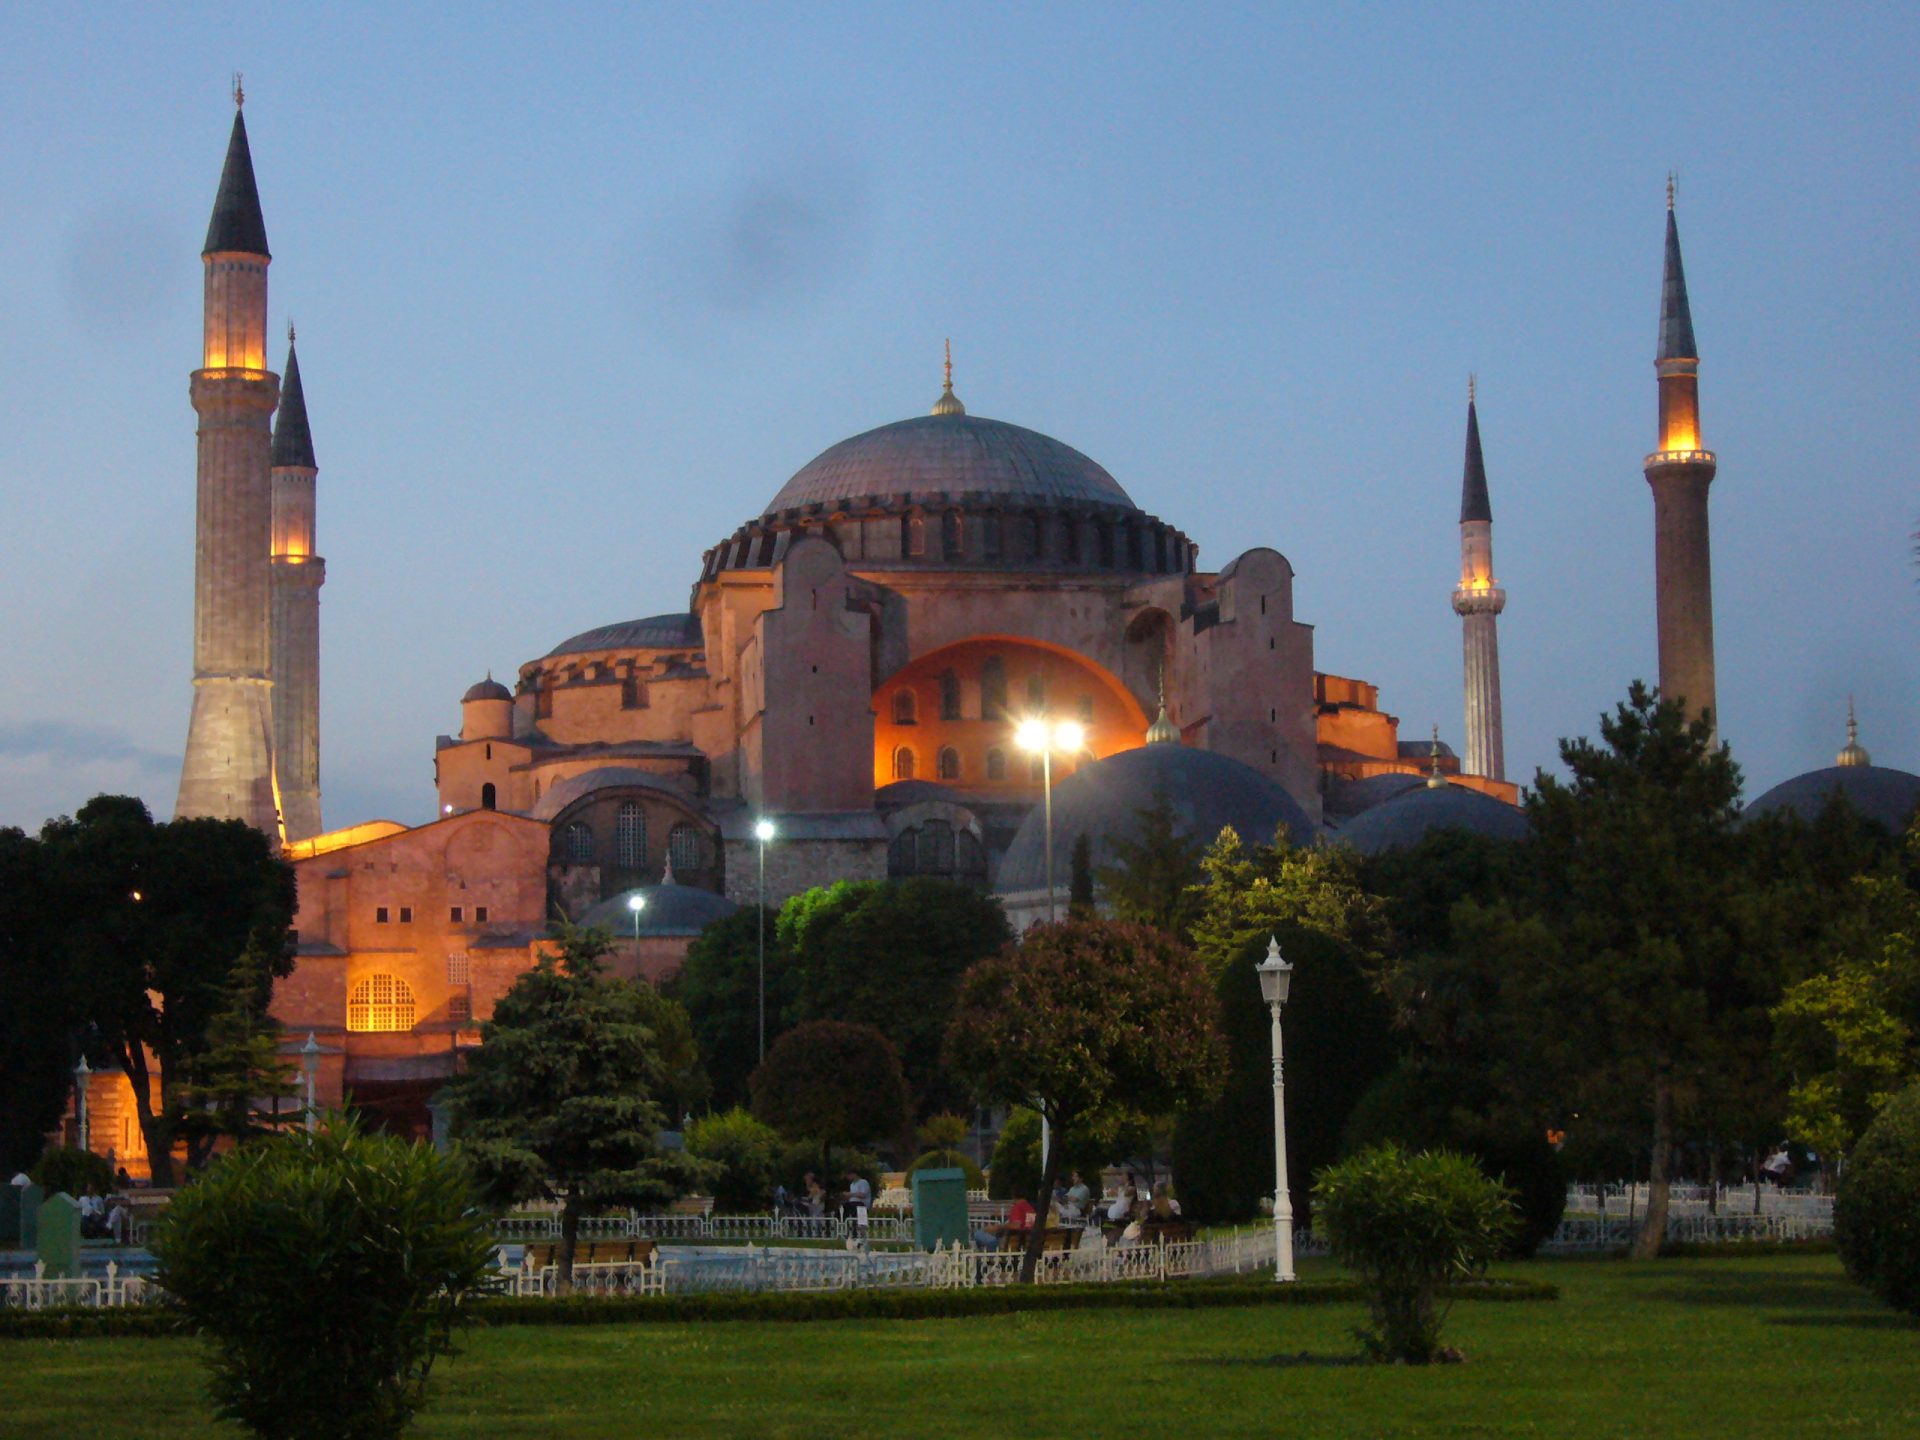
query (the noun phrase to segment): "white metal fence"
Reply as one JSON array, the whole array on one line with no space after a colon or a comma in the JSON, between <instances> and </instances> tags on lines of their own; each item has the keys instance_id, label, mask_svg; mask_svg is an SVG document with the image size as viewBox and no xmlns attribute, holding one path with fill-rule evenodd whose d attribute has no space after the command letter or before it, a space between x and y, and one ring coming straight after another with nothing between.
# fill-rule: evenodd
<instances>
[{"instance_id":1,"label":"white metal fence","mask_svg":"<svg viewBox=\"0 0 1920 1440\"><path fill-rule=\"evenodd\" d=\"M1710 1187L1675 1183L1669 1189L1670 1214L1686 1216L1705 1215L1759 1215L1831 1220L1834 1197L1808 1190L1784 1189L1762 1184L1757 1194L1753 1185ZM1651 1187L1642 1182L1631 1185L1623 1183L1569 1185L1567 1195L1567 1210L1574 1215L1638 1216L1646 1212Z\"/></svg>"},{"instance_id":2,"label":"white metal fence","mask_svg":"<svg viewBox=\"0 0 1920 1440\"><path fill-rule=\"evenodd\" d=\"M895 1215L871 1216L863 1221L835 1216L711 1215L671 1213L658 1215L583 1217L577 1234L580 1241L639 1239L711 1242L745 1241L767 1243L778 1240L831 1241L855 1240L895 1244L913 1242L912 1218ZM557 1215L507 1217L495 1223L495 1239L504 1242L555 1242L561 1238L561 1222Z\"/></svg>"},{"instance_id":3,"label":"white metal fence","mask_svg":"<svg viewBox=\"0 0 1920 1440\"><path fill-rule=\"evenodd\" d=\"M158 1287L142 1275L123 1273L117 1262L109 1261L102 1275L89 1277L46 1277L44 1261L36 1261L32 1277L0 1278L0 1309L38 1310L53 1307L119 1307L156 1303L164 1297Z\"/></svg>"}]
</instances>

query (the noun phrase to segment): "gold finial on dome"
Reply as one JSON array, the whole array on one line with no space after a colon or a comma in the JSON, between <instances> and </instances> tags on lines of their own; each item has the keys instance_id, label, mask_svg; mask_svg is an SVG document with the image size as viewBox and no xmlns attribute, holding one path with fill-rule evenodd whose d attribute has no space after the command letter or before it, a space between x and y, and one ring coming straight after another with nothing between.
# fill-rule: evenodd
<instances>
[{"instance_id":1,"label":"gold finial on dome","mask_svg":"<svg viewBox=\"0 0 1920 1440\"><path fill-rule=\"evenodd\" d=\"M234 71L232 78L232 98L237 109L244 107L245 97L242 72Z\"/></svg>"},{"instance_id":2,"label":"gold finial on dome","mask_svg":"<svg viewBox=\"0 0 1920 1440\"><path fill-rule=\"evenodd\" d=\"M1857 741L1857 725L1853 699L1850 695L1848 705L1847 742L1836 758L1836 765L1842 767L1867 767L1871 765L1870 755Z\"/></svg>"},{"instance_id":3,"label":"gold finial on dome","mask_svg":"<svg viewBox=\"0 0 1920 1440\"><path fill-rule=\"evenodd\" d=\"M1432 729L1432 738L1430 748L1430 764L1429 773L1426 783L1428 788L1433 789L1445 788L1447 782L1440 773L1440 743L1438 737L1438 727L1436 723Z\"/></svg>"},{"instance_id":4,"label":"gold finial on dome","mask_svg":"<svg viewBox=\"0 0 1920 1440\"><path fill-rule=\"evenodd\" d=\"M943 390L933 405L931 413L936 416L964 416L966 412L963 404L954 393L952 379L951 342L948 339L945 346L944 375Z\"/></svg>"},{"instance_id":5,"label":"gold finial on dome","mask_svg":"<svg viewBox=\"0 0 1920 1440\"><path fill-rule=\"evenodd\" d=\"M1159 679L1159 702L1157 716L1146 732L1147 745L1181 743L1181 732L1170 720L1166 708L1163 664Z\"/></svg>"}]
</instances>

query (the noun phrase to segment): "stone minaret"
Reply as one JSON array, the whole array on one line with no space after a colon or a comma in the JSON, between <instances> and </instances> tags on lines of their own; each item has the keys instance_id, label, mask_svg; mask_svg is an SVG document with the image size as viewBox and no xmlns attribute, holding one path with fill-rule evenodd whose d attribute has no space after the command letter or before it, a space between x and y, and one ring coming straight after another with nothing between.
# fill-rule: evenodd
<instances>
[{"instance_id":1,"label":"stone minaret","mask_svg":"<svg viewBox=\"0 0 1920 1440\"><path fill-rule=\"evenodd\" d=\"M325 562L315 551L315 483L317 474L292 326L280 402L273 429L271 457L271 652L273 747L285 835L289 842L308 838L322 832L319 780L319 590L325 579Z\"/></svg>"},{"instance_id":2,"label":"stone minaret","mask_svg":"<svg viewBox=\"0 0 1920 1440\"><path fill-rule=\"evenodd\" d=\"M265 367L268 248L242 112L238 109L203 253L205 290L203 366L191 376L191 401L199 416L195 588L194 696L176 812L177 817L240 818L275 837L280 831L273 761L269 666L270 422L278 397L278 378Z\"/></svg>"},{"instance_id":3,"label":"stone minaret","mask_svg":"<svg viewBox=\"0 0 1920 1440\"><path fill-rule=\"evenodd\" d=\"M1716 457L1702 446L1698 398L1698 352L1693 331L1673 207L1673 183L1669 179L1665 263L1656 363L1659 399L1659 447L1645 462L1645 474L1654 494L1659 687L1663 697L1681 701L1690 715L1707 714L1717 732L1708 506L1708 489L1716 474Z\"/></svg>"},{"instance_id":4,"label":"stone minaret","mask_svg":"<svg viewBox=\"0 0 1920 1440\"><path fill-rule=\"evenodd\" d=\"M1463 619L1465 692L1466 772L1504 781L1504 745L1496 618L1504 608L1506 596L1495 580L1492 557L1491 515L1473 383L1470 378L1460 522L1461 573L1452 597L1453 608Z\"/></svg>"}]
</instances>

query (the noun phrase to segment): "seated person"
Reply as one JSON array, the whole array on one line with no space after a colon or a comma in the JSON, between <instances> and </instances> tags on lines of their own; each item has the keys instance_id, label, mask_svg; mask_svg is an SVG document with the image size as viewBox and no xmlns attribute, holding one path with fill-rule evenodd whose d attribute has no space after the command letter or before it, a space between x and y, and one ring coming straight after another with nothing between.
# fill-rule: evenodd
<instances>
[{"instance_id":1,"label":"seated person","mask_svg":"<svg viewBox=\"0 0 1920 1440\"><path fill-rule=\"evenodd\" d=\"M1090 1188L1077 1169L1071 1172L1071 1185L1066 1192L1067 1206L1062 1208L1064 1214L1069 1207L1075 1220L1079 1219L1087 1214L1091 1201Z\"/></svg>"},{"instance_id":2,"label":"seated person","mask_svg":"<svg viewBox=\"0 0 1920 1440\"><path fill-rule=\"evenodd\" d=\"M1035 1207L1025 1198L1023 1193L1017 1191L1005 1223L976 1229L973 1237L977 1247L987 1249L997 1249L1009 1235L1023 1235L1031 1229L1036 1217Z\"/></svg>"},{"instance_id":3,"label":"seated person","mask_svg":"<svg viewBox=\"0 0 1920 1440\"><path fill-rule=\"evenodd\" d=\"M1131 1176L1124 1177L1113 1201L1106 1211L1106 1218L1113 1224L1123 1224L1129 1219L1135 1203L1137 1193L1134 1188Z\"/></svg>"},{"instance_id":4,"label":"seated person","mask_svg":"<svg viewBox=\"0 0 1920 1440\"><path fill-rule=\"evenodd\" d=\"M1164 1222L1179 1218L1180 1206L1172 1196L1169 1182L1161 1181L1154 1186L1150 1210L1151 1218L1157 1222Z\"/></svg>"},{"instance_id":5,"label":"seated person","mask_svg":"<svg viewBox=\"0 0 1920 1440\"><path fill-rule=\"evenodd\" d=\"M813 1172L806 1172L802 1188L803 1195L802 1203L806 1213L815 1218L824 1216L827 1195L824 1189Z\"/></svg>"}]
</instances>

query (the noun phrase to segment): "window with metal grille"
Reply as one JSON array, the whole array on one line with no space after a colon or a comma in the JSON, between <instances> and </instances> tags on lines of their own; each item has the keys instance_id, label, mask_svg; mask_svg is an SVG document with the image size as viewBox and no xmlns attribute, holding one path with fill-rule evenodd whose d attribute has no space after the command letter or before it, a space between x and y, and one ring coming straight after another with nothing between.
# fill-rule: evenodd
<instances>
[{"instance_id":1,"label":"window with metal grille","mask_svg":"<svg viewBox=\"0 0 1920 1440\"><path fill-rule=\"evenodd\" d=\"M960 778L960 760L957 750L952 747L945 747L940 750L937 759L938 777L942 780L956 780Z\"/></svg>"},{"instance_id":2,"label":"window with metal grille","mask_svg":"<svg viewBox=\"0 0 1920 1440\"><path fill-rule=\"evenodd\" d=\"M585 823L576 821L566 826L563 835L564 856L569 864L592 864L594 857L594 843L592 831Z\"/></svg>"},{"instance_id":3,"label":"window with metal grille","mask_svg":"<svg viewBox=\"0 0 1920 1440\"><path fill-rule=\"evenodd\" d=\"M682 823L674 826L668 836L669 857L676 872L696 871L704 868L703 846L699 832L694 826Z\"/></svg>"},{"instance_id":4,"label":"window with metal grille","mask_svg":"<svg viewBox=\"0 0 1920 1440\"><path fill-rule=\"evenodd\" d=\"M470 954L464 950L448 951L446 958L447 972L447 980L450 985L465 985L470 983Z\"/></svg>"},{"instance_id":5,"label":"window with metal grille","mask_svg":"<svg viewBox=\"0 0 1920 1440\"><path fill-rule=\"evenodd\" d=\"M387 1032L411 1030L415 1017L415 999L410 987L397 977L389 974L376 974L358 982L349 994L347 1030L358 1032Z\"/></svg>"},{"instance_id":6,"label":"window with metal grille","mask_svg":"<svg viewBox=\"0 0 1920 1440\"><path fill-rule=\"evenodd\" d=\"M622 869L636 870L644 867L646 856L646 817L643 809L637 802L626 802L620 805L616 816L615 837L617 864Z\"/></svg>"},{"instance_id":7,"label":"window with metal grille","mask_svg":"<svg viewBox=\"0 0 1920 1440\"><path fill-rule=\"evenodd\" d=\"M917 710L915 694L911 689L902 688L895 693L892 704L893 720L895 724L906 725L917 723Z\"/></svg>"},{"instance_id":8,"label":"window with metal grille","mask_svg":"<svg viewBox=\"0 0 1920 1440\"><path fill-rule=\"evenodd\" d=\"M471 998L463 992L450 995L447 1008L449 1020L459 1024L464 1024L470 1021L472 1017Z\"/></svg>"}]
</instances>

